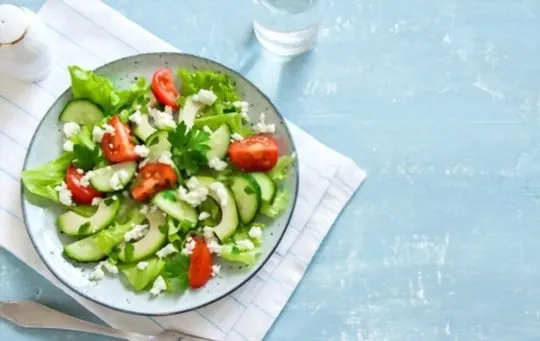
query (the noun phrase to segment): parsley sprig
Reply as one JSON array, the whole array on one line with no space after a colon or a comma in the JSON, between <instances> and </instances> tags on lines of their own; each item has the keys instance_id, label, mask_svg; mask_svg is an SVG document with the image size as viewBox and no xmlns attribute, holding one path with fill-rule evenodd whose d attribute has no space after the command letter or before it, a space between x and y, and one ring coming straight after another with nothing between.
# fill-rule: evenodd
<instances>
[{"instance_id":1,"label":"parsley sprig","mask_svg":"<svg viewBox=\"0 0 540 341\"><path fill-rule=\"evenodd\" d=\"M99 148L96 146L89 148L88 146L77 144L75 144L73 150L75 157L73 161L76 167L85 170L89 170L99 163L104 158L100 155Z\"/></svg>"},{"instance_id":2,"label":"parsley sprig","mask_svg":"<svg viewBox=\"0 0 540 341\"><path fill-rule=\"evenodd\" d=\"M187 128L184 122L181 122L174 131L169 131L168 139L172 146L172 160L179 169L184 170L190 175L199 171L200 167L205 165L209 162L206 157L206 152L210 149L209 144L210 135L208 133L194 127L190 129Z\"/></svg>"},{"instance_id":3,"label":"parsley sprig","mask_svg":"<svg viewBox=\"0 0 540 341\"><path fill-rule=\"evenodd\" d=\"M189 286L188 272L189 268L189 258L181 253L178 253L173 256L167 259L163 270L162 275L167 283L168 290L174 292L182 292L186 290Z\"/></svg>"}]
</instances>

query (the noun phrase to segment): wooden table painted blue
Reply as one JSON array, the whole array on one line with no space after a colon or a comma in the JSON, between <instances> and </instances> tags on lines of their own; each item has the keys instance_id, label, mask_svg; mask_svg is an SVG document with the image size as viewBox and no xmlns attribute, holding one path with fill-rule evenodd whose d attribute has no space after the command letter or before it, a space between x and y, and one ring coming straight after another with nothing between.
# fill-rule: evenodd
<instances>
[{"instance_id":1,"label":"wooden table painted blue","mask_svg":"<svg viewBox=\"0 0 540 341\"><path fill-rule=\"evenodd\" d=\"M368 170L368 181L335 225L291 301L268 336L268 340L414 341L423 340L540 340L540 127L540 2L533 0L347 1L327 0L320 42L313 53L286 63L261 51L251 42L249 1L187 1L161 0L158 5L149 1L111 0L107 2L140 25L187 52L209 57L241 70L273 97L283 114L322 141L352 158ZM0 299L36 299L81 317L96 320L88 312L5 251L0 251ZM97 339L72 333L25 331L0 321L0 340L83 341ZM15 3L38 9L43 0L15 0Z\"/></svg>"}]
</instances>

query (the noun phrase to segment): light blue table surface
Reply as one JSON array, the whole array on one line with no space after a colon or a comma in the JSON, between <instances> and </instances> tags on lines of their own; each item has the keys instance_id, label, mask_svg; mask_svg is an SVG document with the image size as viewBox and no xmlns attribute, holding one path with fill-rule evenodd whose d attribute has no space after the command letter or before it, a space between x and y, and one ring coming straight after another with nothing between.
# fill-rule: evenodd
<instances>
[{"instance_id":1,"label":"light blue table surface","mask_svg":"<svg viewBox=\"0 0 540 341\"><path fill-rule=\"evenodd\" d=\"M424 340L540 340L540 85L540 1L533 0L345 1L327 1L320 41L314 52L287 63L259 51L250 42L249 0L219 1L147 1L109 0L109 4L150 31L187 52L203 55L240 69L272 96L285 116L328 145L349 156L368 171L368 180L330 232L294 295L269 334L267 340L415 341ZM0 300L35 299L84 318L97 320L71 299L5 251L0 251ZM61 332L26 331L0 321L1 341L44 340L97 340L92 336ZM37 11L43 0L14 0Z\"/></svg>"}]
</instances>

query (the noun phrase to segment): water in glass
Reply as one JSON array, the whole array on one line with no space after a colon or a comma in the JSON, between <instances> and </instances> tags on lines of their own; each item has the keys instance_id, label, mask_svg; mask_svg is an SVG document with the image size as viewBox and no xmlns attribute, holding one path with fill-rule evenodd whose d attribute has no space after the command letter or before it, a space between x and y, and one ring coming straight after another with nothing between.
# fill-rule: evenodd
<instances>
[{"instance_id":1,"label":"water in glass","mask_svg":"<svg viewBox=\"0 0 540 341\"><path fill-rule=\"evenodd\" d=\"M267 49L273 53L286 56L290 56L300 54L310 49L316 41L319 26L321 17L320 8L320 4L321 0L253 0L254 12L254 19L253 23L256 36L259 42Z\"/></svg>"}]
</instances>

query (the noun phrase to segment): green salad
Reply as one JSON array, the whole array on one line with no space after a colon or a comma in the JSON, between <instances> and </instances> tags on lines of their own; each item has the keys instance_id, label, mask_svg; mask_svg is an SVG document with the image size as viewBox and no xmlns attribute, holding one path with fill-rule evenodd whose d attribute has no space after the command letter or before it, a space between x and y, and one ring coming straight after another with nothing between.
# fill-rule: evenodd
<instances>
[{"instance_id":1,"label":"green salad","mask_svg":"<svg viewBox=\"0 0 540 341\"><path fill-rule=\"evenodd\" d=\"M129 89L120 89L109 79L77 66L69 66L73 99L67 103L59 116L64 141L62 155L35 169L25 170L21 176L27 195L51 201L66 208L58 217L57 226L60 232L72 238L64 247L64 255L76 263L96 263L94 270L88 274L90 280L99 281L105 277L122 273L135 291L148 291L153 295L203 287L212 277L219 276L220 263L231 262L254 265L261 253L264 225L289 208L291 195L282 185L295 161L295 155L281 155L275 137L275 125L266 122L265 114L260 114L257 122L251 122L248 113L250 105L242 99L231 76L215 71L161 68L155 71L150 82L140 76Z\"/></svg>"}]
</instances>

